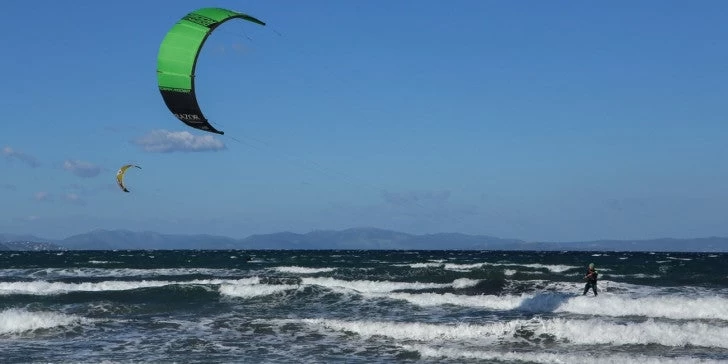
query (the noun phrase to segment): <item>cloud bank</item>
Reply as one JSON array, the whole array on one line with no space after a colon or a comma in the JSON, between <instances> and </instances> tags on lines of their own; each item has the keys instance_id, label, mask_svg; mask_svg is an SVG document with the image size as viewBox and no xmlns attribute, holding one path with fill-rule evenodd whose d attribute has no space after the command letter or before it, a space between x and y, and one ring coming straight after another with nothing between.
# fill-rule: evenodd
<instances>
[{"instance_id":1,"label":"cloud bank","mask_svg":"<svg viewBox=\"0 0 728 364\"><path fill-rule=\"evenodd\" d=\"M147 134L137 139L132 141L132 144L139 146L143 151L155 153L190 152L196 152L217 151L226 149L225 144L211 135L194 135L189 132L185 131L174 132L161 129L163 130L154 130Z\"/></svg>"},{"instance_id":2,"label":"cloud bank","mask_svg":"<svg viewBox=\"0 0 728 364\"><path fill-rule=\"evenodd\" d=\"M34 194L34 199L37 201L48 201L52 200L52 197L50 193L48 192L43 191L39 191Z\"/></svg>"},{"instance_id":3,"label":"cloud bank","mask_svg":"<svg viewBox=\"0 0 728 364\"><path fill-rule=\"evenodd\" d=\"M35 157L20 151L15 150L9 146L5 146L2 150L2 154L8 159L16 159L24 163L33 168L38 167L40 164Z\"/></svg>"},{"instance_id":4,"label":"cloud bank","mask_svg":"<svg viewBox=\"0 0 728 364\"><path fill-rule=\"evenodd\" d=\"M381 197L389 204L400 206L418 204L428 202L438 204L444 204L450 197L450 191L446 190L441 191L420 191L398 192L381 191Z\"/></svg>"},{"instance_id":5,"label":"cloud bank","mask_svg":"<svg viewBox=\"0 0 728 364\"><path fill-rule=\"evenodd\" d=\"M58 199L62 202L74 205L84 206L88 203L78 194L73 192L67 192L59 196L61 197ZM34 194L34 200L42 202L48 201L48 202L57 200L52 193L45 191L39 191Z\"/></svg>"},{"instance_id":6,"label":"cloud bank","mask_svg":"<svg viewBox=\"0 0 728 364\"><path fill-rule=\"evenodd\" d=\"M65 160L63 164L63 169L70 172L79 177L86 178L90 178L95 177L101 173L101 167L97 165L91 163L78 160Z\"/></svg>"},{"instance_id":7,"label":"cloud bank","mask_svg":"<svg viewBox=\"0 0 728 364\"><path fill-rule=\"evenodd\" d=\"M86 205L86 201L82 199L79 195L75 193L70 192L65 194L64 194L63 198L65 202L76 205L84 206Z\"/></svg>"},{"instance_id":8,"label":"cloud bank","mask_svg":"<svg viewBox=\"0 0 728 364\"><path fill-rule=\"evenodd\" d=\"M1 185L0 186L1 188L14 191L17 190L17 186L13 184L3 184Z\"/></svg>"}]
</instances>

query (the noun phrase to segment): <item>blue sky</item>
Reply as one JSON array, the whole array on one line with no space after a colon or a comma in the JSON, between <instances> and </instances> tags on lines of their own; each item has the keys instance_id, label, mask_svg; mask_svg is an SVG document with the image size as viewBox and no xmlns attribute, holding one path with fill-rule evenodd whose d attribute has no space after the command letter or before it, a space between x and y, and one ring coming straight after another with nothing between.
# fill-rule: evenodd
<instances>
[{"instance_id":1,"label":"blue sky","mask_svg":"<svg viewBox=\"0 0 728 364\"><path fill-rule=\"evenodd\" d=\"M148 1L102 2L86 0L64 1L8 1L0 15L4 28L0 69L4 70L0 97L4 122L0 128L0 232L62 237L98 228L119 228L165 232L222 234L240 237L258 233L372 226L416 233L459 232L544 241L610 238L692 237L728 234L728 24L727 1L616 1L605 3L566 1L322 1ZM204 113L226 135L220 136L188 128L167 111L156 85L156 55L165 32L187 12L203 6L220 6L248 13L269 23L264 27L238 20L223 25L208 39L197 66L197 94ZM120 191L114 181L116 169L129 162L143 167L127 174L128 194Z\"/></svg>"}]
</instances>

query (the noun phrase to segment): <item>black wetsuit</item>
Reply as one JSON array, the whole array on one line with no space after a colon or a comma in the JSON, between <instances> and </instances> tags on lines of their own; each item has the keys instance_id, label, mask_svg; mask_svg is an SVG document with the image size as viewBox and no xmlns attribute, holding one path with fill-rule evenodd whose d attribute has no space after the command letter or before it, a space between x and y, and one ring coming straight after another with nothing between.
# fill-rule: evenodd
<instances>
[{"instance_id":1,"label":"black wetsuit","mask_svg":"<svg viewBox=\"0 0 728 364\"><path fill-rule=\"evenodd\" d=\"M598 274L596 270L588 270L587 273L587 277L586 275L587 282L584 289L583 296L584 294L585 296L588 291L591 287L596 297L598 295L597 290L597 278Z\"/></svg>"}]
</instances>

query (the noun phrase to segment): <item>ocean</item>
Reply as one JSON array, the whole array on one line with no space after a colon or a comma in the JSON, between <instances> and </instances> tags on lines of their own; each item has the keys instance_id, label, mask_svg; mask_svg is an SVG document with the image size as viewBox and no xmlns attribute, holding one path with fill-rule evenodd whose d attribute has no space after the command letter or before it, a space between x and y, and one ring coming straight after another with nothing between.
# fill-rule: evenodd
<instances>
[{"instance_id":1,"label":"ocean","mask_svg":"<svg viewBox=\"0 0 728 364\"><path fill-rule=\"evenodd\" d=\"M728 254L700 253L440 251L218 251L190 250L182 251L0 251L0 363L374 363L391 362L456 363L728 363ZM597 298L590 292L582 297L586 267L593 261L600 275Z\"/></svg>"}]
</instances>

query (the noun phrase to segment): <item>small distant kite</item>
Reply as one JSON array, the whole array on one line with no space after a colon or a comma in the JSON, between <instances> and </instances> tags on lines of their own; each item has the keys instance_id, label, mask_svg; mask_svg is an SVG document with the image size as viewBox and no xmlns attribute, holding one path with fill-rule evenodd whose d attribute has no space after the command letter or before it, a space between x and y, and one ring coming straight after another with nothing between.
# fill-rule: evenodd
<instances>
[{"instance_id":1,"label":"small distant kite","mask_svg":"<svg viewBox=\"0 0 728 364\"><path fill-rule=\"evenodd\" d=\"M201 49L209 35L221 24L229 20L237 18L265 26L265 23L249 15L221 8L200 8L186 15L171 28L163 39L158 52L157 71L158 87L165 103L170 111L181 121L190 127L222 135L224 133L213 127L203 115L197 100L195 90L195 74L196 63Z\"/></svg>"},{"instance_id":2,"label":"small distant kite","mask_svg":"<svg viewBox=\"0 0 728 364\"><path fill-rule=\"evenodd\" d=\"M130 192L125 186L123 180L126 172L129 168L134 167L140 169L142 168L136 165L128 164L123 166L122 166L118 171L116 175L117 182L122 191L126 192Z\"/></svg>"}]
</instances>

